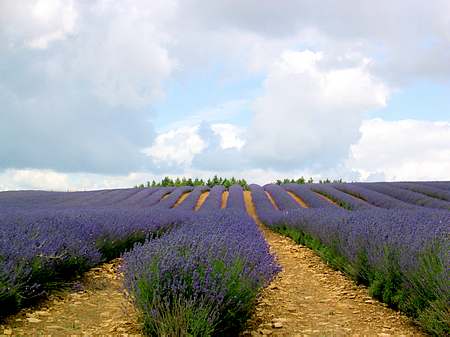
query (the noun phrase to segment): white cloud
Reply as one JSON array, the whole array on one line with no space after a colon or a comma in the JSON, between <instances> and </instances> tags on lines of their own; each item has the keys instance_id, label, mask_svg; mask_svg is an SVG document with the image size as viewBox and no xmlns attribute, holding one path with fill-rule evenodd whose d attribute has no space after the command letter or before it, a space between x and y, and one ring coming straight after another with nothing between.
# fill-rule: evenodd
<instances>
[{"instance_id":1,"label":"white cloud","mask_svg":"<svg viewBox=\"0 0 450 337\"><path fill-rule=\"evenodd\" d=\"M47 27L46 32L43 32L42 35L32 38L28 43L29 46L33 48L38 48L45 49L53 41L62 40L68 35L74 32L75 25L78 14L74 6L73 1L45 0L38 0L31 9L31 16L39 24Z\"/></svg>"},{"instance_id":2,"label":"white cloud","mask_svg":"<svg viewBox=\"0 0 450 337\"><path fill-rule=\"evenodd\" d=\"M306 51L285 51L271 68L264 83L264 94L254 102L254 118L248 132L247 144L244 148L247 155L261 166L284 169L296 167L313 167L320 168L333 167L342 159L346 157L350 145L359 139L359 128L365 113L370 109L385 106L389 91L382 81L372 75L370 69L370 61L364 57L356 60L346 58L342 61L319 52Z\"/></svg>"},{"instance_id":3,"label":"white cloud","mask_svg":"<svg viewBox=\"0 0 450 337\"><path fill-rule=\"evenodd\" d=\"M242 128L232 124L222 123L218 123L213 125L212 123L211 128L214 133L220 137L220 145L222 149L228 149L235 148L239 150L243 147L245 143L244 136L245 130Z\"/></svg>"},{"instance_id":4,"label":"white cloud","mask_svg":"<svg viewBox=\"0 0 450 337\"><path fill-rule=\"evenodd\" d=\"M351 155L348 161L347 166L360 172L363 178L369 177L370 180L384 176L385 180L450 180L450 122L435 122L415 120L385 121L380 118L364 121L361 127L362 136L358 142L351 147Z\"/></svg>"},{"instance_id":5,"label":"white cloud","mask_svg":"<svg viewBox=\"0 0 450 337\"><path fill-rule=\"evenodd\" d=\"M37 189L60 190L64 190L67 185L68 187L68 178L66 174L60 173L50 170L23 169L25 170L7 170L0 173L0 190L25 189Z\"/></svg>"},{"instance_id":6,"label":"white cloud","mask_svg":"<svg viewBox=\"0 0 450 337\"><path fill-rule=\"evenodd\" d=\"M207 145L198 133L199 126L189 126L187 127L182 127L159 134L155 139L151 147L144 149L143 152L150 157L157 164L172 166L177 165L186 166L190 165L195 155L200 153L205 149Z\"/></svg>"},{"instance_id":7,"label":"white cloud","mask_svg":"<svg viewBox=\"0 0 450 337\"><path fill-rule=\"evenodd\" d=\"M7 46L14 48L19 48L26 47L40 49L47 49L52 42L65 39L69 36L76 33L76 25L79 15L76 3L72 0L40 0L30 1L18 0L16 1L3 1L0 4L0 22L5 26L0 28L0 32L5 30L9 39Z\"/></svg>"},{"instance_id":8,"label":"white cloud","mask_svg":"<svg viewBox=\"0 0 450 337\"><path fill-rule=\"evenodd\" d=\"M370 145L368 133L360 128L366 111L385 105L394 86L404 86L416 79L448 81L450 72L450 8L447 0L433 0L424 7L422 1L326 1L319 6L312 1L242 1L114 0L16 0L0 2L0 95L4 112L0 116L1 168L50 168L64 172L126 173L153 168L143 164L146 153L158 166L184 170L203 161L203 170L235 165L258 167L275 172L294 172L295 168L304 167L316 172L331 172L348 154L349 146L358 142L361 132L367 133L353 149ZM188 79L185 88L195 84L207 90L216 77L242 85L247 96L228 97L228 93L205 93L205 101L217 100L218 95L226 96L224 104L197 112L190 127L178 126L160 134L152 146L152 105L164 95L166 80L182 81ZM412 177L418 172L434 170L431 158L419 166L411 154L398 164L369 165L371 158L354 159L355 166L364 177L400 177L400 172ZM259 76L265 78L263 93L253 104L254 118L246 133L234 125L242 113L247 113L249 103L260 89ZM194 129L204 121L208 121L210 130ZM117 164L117 155L125 160ZM185 102L176 102L182 108Z\"/></svg>"}]
</instances>

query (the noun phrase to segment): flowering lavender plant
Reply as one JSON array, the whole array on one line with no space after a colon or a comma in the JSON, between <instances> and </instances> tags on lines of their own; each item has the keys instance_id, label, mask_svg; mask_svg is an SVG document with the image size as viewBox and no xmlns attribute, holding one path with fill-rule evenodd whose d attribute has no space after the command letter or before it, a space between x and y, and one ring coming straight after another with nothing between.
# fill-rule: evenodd
<instances>
[{"instance_id":1,"label":"flowering lavender plant","mask_svg":"<svg viewBox=\"0 0 450 337\"><path fill-rule=\"evenodd\" d=\"M310 208L336 208L337 206L327 201L322 197L316 193L311 191L308 185L302 184L297 184L291 183L282 185L283 188L293 193L302 199L306 204Z\"/></svg>"},{"instance_id":2,"label":"flowering lavender plant","mask_svg":"<svg viewBox=\"0 0 450 337\"><path fill-rule=\"evenodd\" d=\"M426 195L409 190L398 187L393 183L360 183L362 187L369 189L385 194L402 201L420 206L431 208L450 210L450 202L445 201L430 197Z\"/></svg>"},{"instance_id":3,"label":"flowering lavender plant","mask_svg":"<svg viewBox=\"0 0 450 337\"><path fill-rule=\"evenodd\" d=\"M312 184L309 188L313 191L323 195L339 205L341 207L345 208L349 210L356 210L369 209L374 207L374 206L364 201L346 193L340 191L334 188L328 184Z\"/></svg>"},{"instance_id":4,"label":"flowering lavender plant","mask_svg":"<svg viewBox=\"0 0 450 337\"><path fill-rule=\"evenodd\" d=\"M187 222L182 226L162 237L139 246L124 256L125 284L142 314L145 331L152 335L178 335L182 333L194 336L221 335L225 336L238 332L250 315L258 289L266 284L279 269L268 249L267 244L253 221L242 212L220 211L198 215L192 223Z\"/></svg>"},{"instance_id":5,"label":"flowering lavender plant","mask_svg":"<svg viewBox=\"0 0 450 337\"><path fill-rule=\"evenodd\" d=\"M264 186L264 190L270 194L279 208L280 210L284 210L300 208L300 206L283 188L276 184L268 184Z\"/></svg>"},{"instance_id":6,"label":"flowering lavender plant","mask_svg":"<svg viewBox=\"0 0 450 337\"><path fill-rule=\"evenodd\" d=\"M222 199L222 195L225 189L225 187L221 185L217 185L213 187L212 187L208 195L208 196L203 204L200 208L199 211L204 212L208 212L217 210L221 209Z\"/></svg>"},{"instance_id":7,"label":"flowering lavender plant","mask_svg":"<svg viewBox=\"0 0 450 337\"><path fill-rule=\"evenodd\" d=\"M189 195L178 207L181 210L192 211L194 210L199 199L201 194L209 190L209 186L196 186Z\"/></svg>"},{"instance_id":8,"label":"flowering lavender plant","mask_svg":"<svg viewBox=\"0 0 450 337\"><path fill-rule=\"evenodd\" d=\"M243 189L241 185L235 184L236 185L232 185L229 189L229 193L226 208L229 209L244 211L246 210L245 205L243 194Z\"/></svg>"},{"instance_id":9,"label":"flowering lavender plant","mask_svg":"<svg viewBox=\"0 0 450 337\"><path fill-rule=\"evenodd\" d=\"M349 194L365 201L373 205L381 208L392 209L414 209L418 206L411 204L407 203L384 194L374 191L365 188L356 184L348 183L343 184L333 184L334 188L342 192Z\"/></svg>"}]
</instances>

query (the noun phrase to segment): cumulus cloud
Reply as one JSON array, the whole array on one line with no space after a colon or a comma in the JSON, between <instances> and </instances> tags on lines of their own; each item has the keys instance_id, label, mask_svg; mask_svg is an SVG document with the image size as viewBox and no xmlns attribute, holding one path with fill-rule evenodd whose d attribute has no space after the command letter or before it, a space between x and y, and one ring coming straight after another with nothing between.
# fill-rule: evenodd
<instances>
[{"instance_id":1,"label":"cumulus cloud","mask_svg":"<svg viewBox=\"0 0 450 337\"><path fill-rule=\"evenodd\" d=\"M448 180L450 169L450 122L434 122L414 120L386 121L378 118L365 121L361 127L362 135L358 142L351 147L351 155L348 161L347 166L359 171L364 179L372 180Z\"/></svg>"},{"instance_id":2,"label":"cumulus cloud","mask_svg":"<svg viewBox=\"0 0 450 337\"><path fill-rule=\"evenodd\" d=\"M0 173L0 191L2 190L25 189L23 190L35 189L64 190L69 184L67 175L49 170L43 170L27 169L25 170L7 170Z\"/></svg>"},{"instance_id":3,"label":"cumulus cloud","mask_svg":"<svg viewBox=\"0 0 450 337\"><path fill-rule=\"evenodd\" d=\"M78 11L73 0L64 1L60 0L46 0L28 1L18 0L16 1L3 1L0 5L0 21L3 27L0 28L0 35L4 34L7 39L6 47L27 47L41 49L46 49L52 42L65 39L69 36L75 33L76 23L78 16Z\"/></svg>"},{"instance_id":4,"label":"cumulus cloud","mask_svg":"<svg viewBox=\"0 0 450 337\"><path fill-rule=\"evenodd\" d=\"M421 1L324 1L320 2L289 0L280 3L268 0L232 1L165 0L161 1L129 0L120 1L98 0L89 1L69 0L0 1L0 99L2 106L0 117L0 170L20 171L32 169L42 172L74 173L127 176L133 172L150 172L198 170L232 171L232 165L239 165L246 170L262 169L272 172L334 172L342 174L342 159L347 158L351 143L356 157L350 160L364 178L390 177L399 178L402 171L409 177L424 170L404 157L404 169L398 164L377 169L364 163L378 164L358 153L358 148L368 146L366 124L360 129L366 111L384 106L393 90L406 87L418 79L447 82L450 77L450 6L447 0L430 1L425 7ZM181 124L164 134L156 135L153 128L153 104L164 98L167 80L182 81L187 79L186 89L191 85L190 79L209 81L234 81L254 87L249 97L227 97L223 103L192 116L182 116L195 122L187 128ZM236 126L239 116L252 100L253 120L244 133L242 125ZM205 93L205 99L219 95L212 90ZM266 78L261 88L260 78ZM181 108L185 102L176 102Z\"/></svg>"},{"instance_id":5,"label":"cumulus cloud","mask_svg":"<svg viewBox=\"0 0 450 337\"><path fill-rule=\"evenodd\" d=\"M155 163L164 166L183 166L185 167L190 165L195 155L200 153L205 149L206 145L203 139L199 136L198 132L199 126L194 126L192 127L182 127L161 133L156 137L152 146L143 150L143 152L151 158Z\"/></svg>"},{"instance_id":6,"label":"cumulus cloud","mask_svg":"<svg viewBox=\"0 0 450 337\"><path fill-rule=\"evenodd\" d=\"M285 51L271 69L264 84L264 94L255 101L254 108L254 118L248 130L248 140L244 149L246 154L262 167L283 168L304 167L325 168L334 166L346 156L350 145L359 139L359 127L365 113L370 109L385 106L389 93L388 87L370 73L370 59L361 59L356 62L345 59L344 65L340 65L337 59L332 67L323 53L308 51Z\"/></svg>"},{"instance_id":7,"label":"cumulus cloud","mask_svg":"<svg viewBox=\"0 0 450 337\"><path fill-rule=\"evenodd\" d=\"M49 0L30 1L0 2L0 28L0 96L2 103L2 112L0 116L0 142L6 146L0 147L0 169L24 169L29 168L57 170L61 172L124 173L149 168L150 164L140 150L151 144L154 136L150 105L163 96L162 85L176 67L176 62L170 58L167 49L170 39L161 28L174 12L173 3L169 1L149 5L144 2L125 1L117 2L102 1L84 2Z\"/></svg>"},{"instance_id":8,"label":"cumulus cloud","mask_svg":"<svg viewBox=\"0 0 450 337\"><path fill-rule=\"evenodd\" d=\"M211 124L211 128L214 133L215 134L220 137L220 147L223 149L228 149L235 148L239 150L243 147L245 143L244 136L245 130L241 127L232 124L226 123L219 123L215 124Z\"/></svg>"}]
</instances>

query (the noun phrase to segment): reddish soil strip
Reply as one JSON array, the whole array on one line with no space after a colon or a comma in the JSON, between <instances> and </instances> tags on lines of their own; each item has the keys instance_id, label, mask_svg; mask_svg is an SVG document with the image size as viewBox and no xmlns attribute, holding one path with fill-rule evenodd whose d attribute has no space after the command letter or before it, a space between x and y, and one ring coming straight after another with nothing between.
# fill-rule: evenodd
<instances>
[{"instance_id":1,"label":"reddish soil strip","mask_svg":"<svg viewBox=\"0 0 450 337\"><path fill-rule=\"evenodd\" d=\"M286 191L301 207L305 208L309 208L305 202L298 196L294 193L290 191Z\"/></svg>"},{"instance_id":2,"label":"reddish soil strip","mask_svg":"<svg viewBox=\"0 0 450 337\"><path fill-rule=\"evenodd\" d=\"M272 197L269 192L265 191L266 194L268 198L272 204L275 209L278 210L279 210L279 208L276 203L274 199Z\"/></svg>"},{"instance_id":3,"label":"reddish soil strip","mask_svg":"<svg viewBox=\"0 0 450 337\"><path fill-rule=\"evenodd\" d=\"M172 208L174 208L178 206L188 197L191 192L187 192L183 193L177 201Z\"/></svg>"},{"instance_id":4,"label":"reddish soil strip","mask_svg":"<svg viewBox=\"0 0 450 337\"><path fill-rule=\"evenodd\" d=\"M195 208L195 211L198 211L201 207L205 201L209 194L209 191L207 191L202 193L197 201Z\"/></svg>"},{"instance_id":5,"label":"reddish soil strip","mask_svg":"<svg viewBox=\"0 0 450 337\"><path fill-rule=\"evenodd\" d=\"M227 204L227 200L228 200L229 193L228 191L224 191L222 194L221 204L221 208L223 209L226 208Z\"/></svg>"},{"instance_id":6,"label":"reddish soil strip","mask_svg":"<svg viewBox=\"0 0 450 337\"><path fill-rule=\"evenodd\" d=\"M262 292L258 298L255 312L249 323L249 328L241 335L246 336L380 336L426 336L406 317L399 313L388 308L383 304L371 298L368 294L367 288L357 285L340 272L332 269L311 250L291 240L268 229L261 223L256 215L250 192L246 191L244 195L248 212L256 221L283 270Z\"/></svg>"},{"instance_id":7,"label":"reddish soil strip","mask_svg":"<svg viewBox=\"0 0 450 337\"><path fill-rule=\"evenodd\" d=\"M120 259L116 259L112 262L104 264L87 272L76 286L77 290L71 289L52 293L49 298L37 307L25 309L8 318L5 325L0 325L0 336L62 336L142 336L137 313L125 294L122 286L123 276L118 270Z\"/></svg>"}]
</instances>

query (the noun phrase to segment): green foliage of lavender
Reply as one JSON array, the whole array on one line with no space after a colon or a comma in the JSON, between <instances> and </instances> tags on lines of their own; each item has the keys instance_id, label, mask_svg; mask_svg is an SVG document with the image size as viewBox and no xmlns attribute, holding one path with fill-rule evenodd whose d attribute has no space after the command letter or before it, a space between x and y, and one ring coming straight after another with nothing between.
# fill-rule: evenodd
<instances>
[{"instance_id":1,"label":"green foliage of lavender","mask_svg":"<svg viewBox=\"0 0 450 337\"><path fill-rule=\"evenodd\" d=\"M177 335L200 336L231 336L240 331L251 314L258 290L267 283L279 269L268 249L267 244L253 221L244 212L228 210L199 215L192 224L185 224L162 237L139 246L125 255L125 273L126 285L142 315L145 332L153 336L173 336Z\"/></svg>"}]
</instances>

